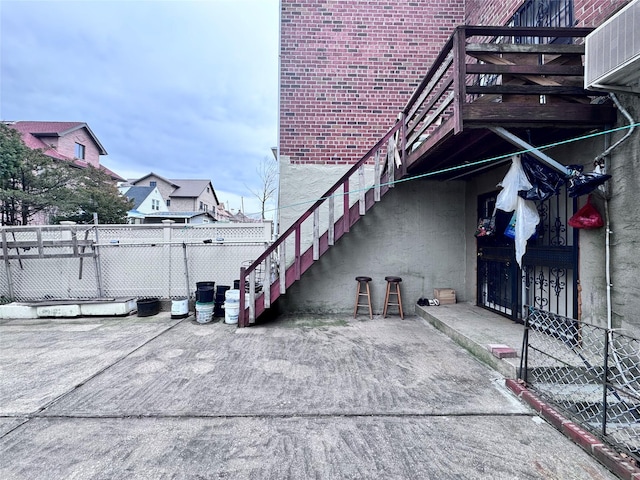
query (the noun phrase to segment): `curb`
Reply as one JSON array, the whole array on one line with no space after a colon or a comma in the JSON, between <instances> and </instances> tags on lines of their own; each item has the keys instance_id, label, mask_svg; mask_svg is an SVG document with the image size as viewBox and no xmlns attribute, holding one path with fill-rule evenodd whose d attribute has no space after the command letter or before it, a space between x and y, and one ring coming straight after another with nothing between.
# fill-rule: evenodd
<instances>
[{"instance_id":1,"label":"curb","mask_svg":"<svg viewBox=\"0 0 640 480\"><path fill-rule=\"evenodd\" d=\"M455 329L442 320L428 312L426 307L416 305L415 312L424 322L431 325L446 335L459 345L468 351L474 356L507 378L512 379L517 378L517 371L516 367L502 359L495 356L483 345L481 345L465 335L460 331ZM438 307L428 307L431 308L440 308Z\"/></svg>"},{"instance_id":2,"label":"curb","mask_svg":"<svg viewBox=\"0 0 640 480\"><path fill-rule=\"evenodd\" d=\"M640 469L623 457L606 445L598 438L564 417L556 410L540 399L517 380L511 379L506 379L505 384L517 397L526 403L558 430L591 455L622 480L640 480Z\"/></svg>"}]
</instances>

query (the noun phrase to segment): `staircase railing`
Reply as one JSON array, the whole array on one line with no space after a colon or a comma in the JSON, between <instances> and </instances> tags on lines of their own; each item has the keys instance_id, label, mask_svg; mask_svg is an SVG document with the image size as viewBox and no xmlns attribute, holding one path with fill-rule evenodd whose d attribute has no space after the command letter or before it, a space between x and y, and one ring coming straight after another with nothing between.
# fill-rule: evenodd
<instances>
[{"instance_id":1,"label":"staircase railing","mask_svg":"<svg viewBox=\"0 0 640 480\"><path fill-rule=\"evenodd\" d=\"M401 118L390 130L310 207L257 259L250 266L241 268L240 275L240 295L239 327L249 326L281 295L324 253L356 223L360 217L392 187L394 179L403 174L403 151L402 146L404 118ZM263 272L262 285L256 281L256 272ZM357 188L352 188L351 181L357 175ZM372 167L374 172L365 172L365 165ZM320 235L321 229L325 224L327 229ZM371 178L366 182L365 173ZM288 256L292 242L293 250Z\"/></svg>"}]
</instances>

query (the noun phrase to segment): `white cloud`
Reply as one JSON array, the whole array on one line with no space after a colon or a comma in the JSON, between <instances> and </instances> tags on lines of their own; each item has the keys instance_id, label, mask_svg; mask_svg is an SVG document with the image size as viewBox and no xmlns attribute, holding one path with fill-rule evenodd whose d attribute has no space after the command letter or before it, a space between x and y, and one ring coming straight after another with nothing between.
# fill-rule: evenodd
<instances>
[{"instance_id":1,"label":"white cloud","mask_svg":"<svg viewBox=\"0 0 640 480\"><path fill-rule=\"evenodd\" d=\"M143 175L151 171L170 178L209 178L217 190L222 186L233 203L249 202L250 194L245 185L260 183L255 174L256 167L277 142L277 116L278 0L140 1L22 1L2 0L0 10L0 92L1 118L7 120L86 121L110 154L102 160L106 166L126 177Z\"/></svg>"}]
</instances>

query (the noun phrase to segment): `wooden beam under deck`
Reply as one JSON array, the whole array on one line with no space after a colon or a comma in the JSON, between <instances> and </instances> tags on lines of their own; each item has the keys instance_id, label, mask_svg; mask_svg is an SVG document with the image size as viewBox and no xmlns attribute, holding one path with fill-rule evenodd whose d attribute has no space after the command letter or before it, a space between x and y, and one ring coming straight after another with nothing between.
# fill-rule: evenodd
<instances>
[{"instance_id":1,"label":"wooden beam under deck","mask_svg":"<svg viewBox=\"0 0 640 480\"><path fill-rule=\"evenodd\" d=\"M476 126L480 124L490 124L494 126L529 125L556 127L564 124L574 126L601 126L608 123L614 123L616 116L615 108L601 105L570 103L541 104L535 105L508 103L471 103L461 105L463 122L469 126Z\"/></svg>"}]
</instances>

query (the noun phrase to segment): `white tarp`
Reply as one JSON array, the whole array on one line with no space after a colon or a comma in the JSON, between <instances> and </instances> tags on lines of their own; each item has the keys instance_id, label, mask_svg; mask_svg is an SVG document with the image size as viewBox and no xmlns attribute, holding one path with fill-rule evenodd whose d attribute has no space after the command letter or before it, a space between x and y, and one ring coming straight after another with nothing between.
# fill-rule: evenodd
<instances>
[{"instance_id":1,"label":"white tarp","mask_svg":"<svg viewBox=\"0 0 640 480\"><path fill-rule=\"evenodd\" d=\"M522 258L526 251L526 246L528 239L536 232L536 227L540 221L538 212L534 202L523 198L518 195L518 191L526 191L532 188L532 185L527 178L521 164L521 159L519 155L512 156L512 165L502 181L497 185L503 187L497 197L496 204L496 208L506 212L511 212L515 211L516 216L515 233L515 249L517 262L522 268Z\"/></svg>"}]
</instances>

